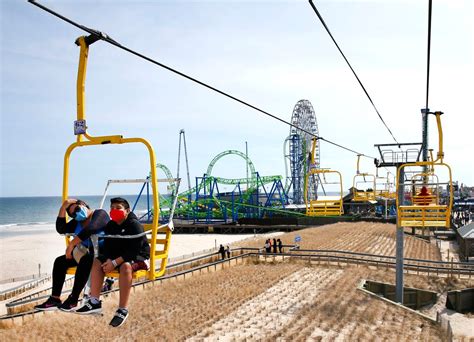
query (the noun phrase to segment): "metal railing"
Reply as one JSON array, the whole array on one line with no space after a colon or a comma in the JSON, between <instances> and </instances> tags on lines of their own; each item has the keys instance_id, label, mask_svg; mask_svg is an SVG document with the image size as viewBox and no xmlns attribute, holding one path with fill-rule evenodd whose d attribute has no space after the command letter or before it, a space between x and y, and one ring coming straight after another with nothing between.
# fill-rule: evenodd
<instances>
[{"instance_id":1,"label":"metal railing","mask_svg":"<svg viewBox=\"0 0 474 342\"><path fill-rule=\"evenodd\" d=\"M219 252L203 255L167 266L167 274L154 280L147 280L136 282L131 286L136 287L160 284L168 280L189 275L211 269L215 271L220 267L224 267L226 263L231 264L251 258L263 261L274 260L280 256L283 260L290 258L331 266L343 267L349 265L361 265L390 268L396 268L396 257L357 252L334 250L312 250L300 249L296 246L285 245L284 247L289 248L289 252L279 253L265 253L263 248L239 248L231 249L231 258L219 259ZM406 273L425 273L429 275L456 277L467 276L471 278L474 274L474 264L462 262L450 262L405 258L404 269ZM40 296L38 292L5 304L9 310L19 306L26 305L46 298L50 295ZM8 319L36 313L36 309L27 312L0 317L0 319ZM118 291L117 288L103 294ZM51 290L47 289L40 292Z\"/></svg>"},{"instance_id":2,"label":"metal railing","mask_svg":"<svg viewBox=\"0 0 474 342\"><path fill-rule=\"evenodd\" d=\"M44 275L40 278L36 278L29 281L25 283L20 284L11 288L6 289L2 291L0 291L0 301L6 300L6 299L14 297L20 294L30 290L40 285L45 283L51 279L51 275L43 274ZM30 278L27 279L31 279L31 276ZM11 278L14 279L16 278Z\"/></svg>"}]
</instances>

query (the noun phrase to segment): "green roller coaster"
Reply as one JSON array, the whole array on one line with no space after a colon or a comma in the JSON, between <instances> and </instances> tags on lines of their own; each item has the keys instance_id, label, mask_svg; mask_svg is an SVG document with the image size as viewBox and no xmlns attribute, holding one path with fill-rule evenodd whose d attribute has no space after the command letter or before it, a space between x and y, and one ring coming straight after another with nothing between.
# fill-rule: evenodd
<instances>
[{"instance_id":1,"label":"green roller coaster","mask_svg":"<svg viewBox=\"0 0 474 342\"><path fill-rule=\"evenodd\" d=\"M156 167L164 173L168 182L167 187L167 194L160 194L160 210L163 221L167 218L176 195L177 202L174 214L176 218L191 220L197 222L226 221L224 222L235 221L243 217L266 217L276 215L302 215L292 211L285 210L285 205L289 203L282 181L282 176L278 175L268 176L260 176L250 158L238 150L226 150L215 156L210 162L206 173L201 177L196 177L196 185L184 191L177 193L176 179L174 178L170 169L163 164L157 164ZM222 157L233 155L243 158L250 172L248 178L227 178L212 176L212 172L215 165ZM233 185L233 190L229 192L222 192L218 189L220 185Z\"/></svg>"}]
</instances>

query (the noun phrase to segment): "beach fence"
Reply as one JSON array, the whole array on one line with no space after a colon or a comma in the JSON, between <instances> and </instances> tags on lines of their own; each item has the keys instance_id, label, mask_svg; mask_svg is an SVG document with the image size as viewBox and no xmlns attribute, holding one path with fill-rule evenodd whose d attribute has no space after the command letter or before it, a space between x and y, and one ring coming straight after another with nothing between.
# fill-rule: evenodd
<instances>
[{"instance_id":1,"label":"beach fence","mask_svg":"<svg viewBox=\"0 0 474 342\"><path fill-rule=\"evenodd\" d=\"M197 256L200 256L213 253L217 253L218 249L219 248L213 247L215 248L205 249L200 251L187 254L172 258L168 258L168 263L172 263L189 259L193 258Z\"/></svg>"},{"instance_id":2,"label":"beach fence","mask_svg":"<svg viewBox=\"0 0 474 342\"><path fill-rule=\"evenodd\" d=\"M389 269L395 267L395 257L335 250L303 250L292 247L285 253L264 253L261 248L232 248L230 258L221 259L218 252L209 253L169 265L167 269L167 274L153 281L149 280L140 281L132 285L133 291L160 284L164 282L184 280L197 274L213 272L245 262L245 260L273 262L279 260L296 259L313 264L341 267L352 265ZM470 278L474 273L474 268L472 264L412 259L406 258L405 273L424 274L428 276ZM0 323L21 321L28 316L37 314L37 310L31 310L34 303L45 299L50 295L41 290L40 292L23 297L6 304L8 314L0 318ZM114 294L119 289L115 288L103 294ZM64 290L63 294L69 292Z\"/></svg>"},{"instance_id":3,"label":"beach fence","mask_svg":"<svg viewBox=\"0 0 474 342\"><path fill-rule=\"evenodd\" d=\"M13 283L28 280L32 280L42 278L48 275L47 273L41 273L39 274L35 274L24 276L11 278L0 280L0 285L11 283Z\"/></svg>"},{"instance_id":4,"label":"beach fence","mask_svg":"<svg viewBox=\"0 0 474 342\"><path fill-rule=\"evenodd\" d=\"M0 285L8 284L12 284L22 282L22 283L17 285L0 291L0 301L2 301L16 296L37 287L46 283L51 280L51 275L45 274L37 274L30 276L26 276L7 279L1 281ZM22 281L27 280L26 283Z\"/></svg>"}]
</instances>

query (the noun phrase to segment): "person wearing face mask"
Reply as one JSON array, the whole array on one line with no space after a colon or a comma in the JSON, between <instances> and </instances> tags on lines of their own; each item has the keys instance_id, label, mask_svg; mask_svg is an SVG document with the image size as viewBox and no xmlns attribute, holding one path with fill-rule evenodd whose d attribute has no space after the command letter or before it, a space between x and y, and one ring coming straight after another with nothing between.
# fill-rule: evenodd
<instances>
[{"instance_id":1,"label":"person wearing face mask","mask_svg":"<svg viewBox=\"0 0 474 342\"><path fill-rule=\"evenodd\" d=\"M102 234L106 225L110 220L106 211L102 209L92 210L84 201L76 199L66 199L60 208L56 223L56 229L59 234L74 234L75 236L70 242L67 247L64 255L58 257L54 262L52 276L52 293L45 303L35 306L35 309L45 311L59 309L63 311L72 311L76 308L80 294L85 286L89 277L93 261L94 252L90 238L91 234ZM76 271L72 291L68 298L62 303L60 298L68 267L76 267ZM72 219L68 222L66 220L66 214Z\"/></svg>"},{"instance_id":2,"label":"person wearing face mask","mask_svg":"<svg viewBox=\"0 0 474 342\"><path fill-rule=\"evenodd\" d=\"M80 308L75 312L79 314L86 314L99 313L103 310L99 298L105 274L117 269L119 273L119 286L120 290L119 307L110 323L111 327L117 327L123 324L128 316L128 311L127 306L131 288L133 272L139 270L148 270L148 260L150 256L150 247L142 225L136 216L130 209L128 201L122 198L119 197L111 199L110 221L105 228L105 233L106 237L104 243L103 252L98 258L94 260L91 273L91 295L89 300ZM112 235L131 236L126 238L113 238Z\"/></svg>"}]
</instances>

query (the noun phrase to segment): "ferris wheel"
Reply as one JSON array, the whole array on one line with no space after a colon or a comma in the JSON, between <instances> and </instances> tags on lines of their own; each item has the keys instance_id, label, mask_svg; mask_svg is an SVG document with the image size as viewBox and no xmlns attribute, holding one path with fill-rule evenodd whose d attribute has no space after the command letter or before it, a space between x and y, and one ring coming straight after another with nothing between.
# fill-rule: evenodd
<instances>
[{"instance_id":1,"label":"ferris wheel","mask_svg":"<svg viewBox=\"0 0 474 342\"><path fill-rule=\"evenodd\" d=\"M287 193L291 193L291 197L294 204L304 204L304 190L306 185L308 192L308 197L314 197L317 191L318 181L316 177L310 177L305 185L305 177L307 172L311 169L320 167L320 153L319 144L316 145L314 163L315 164L311 164L311 157L312 139L319 134L315 113L312 104L307 100L300 100L294 107L291 120L292 125L289 136L285 140L284 149L286 173L286 187ZM307 133L308 132L314 134L314 136Z\"/></svg>"}]
</instances>

